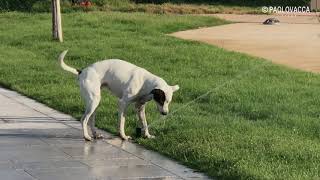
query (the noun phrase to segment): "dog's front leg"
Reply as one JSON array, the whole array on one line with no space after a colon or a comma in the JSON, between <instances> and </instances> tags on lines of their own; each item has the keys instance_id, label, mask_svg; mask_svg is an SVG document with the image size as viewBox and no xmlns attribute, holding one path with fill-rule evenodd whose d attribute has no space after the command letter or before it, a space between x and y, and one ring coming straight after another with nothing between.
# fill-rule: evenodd
<instances>
[{"instance_id":1,"label":"dog's front leg","mask_svg":"<svg viewBox=\"0 0 320 180\"><path fill-rule=\"evenodd\" d=\"M119 134L122 139L125 140L131 139L131 137L130 136L126 136L125 133L125 115L128 104L127 102L122 99L120 99L119 102L119 124L118 126L119 130Z\"/></svg>"},{"instance_id":2,"label":"dog's front leg","mask_svg":"<svg viewBox=\"0 0 320 180\"><path fill-rule=\"evenodd\" d=\"M138 117L142 124L143 128L144 137L149 138L155 138L155 136L149 134L149 132L146 118L145 113L145 103L141 104L142 103L137 103L136 105L136 109L138 116Z\"/></svg>"}]
</instances>

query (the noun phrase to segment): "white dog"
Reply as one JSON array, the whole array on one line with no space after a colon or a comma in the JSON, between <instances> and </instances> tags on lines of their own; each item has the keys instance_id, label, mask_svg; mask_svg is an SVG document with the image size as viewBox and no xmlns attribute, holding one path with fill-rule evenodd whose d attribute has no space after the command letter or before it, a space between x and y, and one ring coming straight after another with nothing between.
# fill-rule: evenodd
<instances>
[{"instance_id":1,"label":"white dog","mask_svg":"<svg viewBox=\"0 0 320 180\"><path fill-rule=\"evenodd\" d=\"M122 60L114 59L106 60L94 63L81 71L64 64L64 58L67 52L66 50L60 54L59 59L60 64L63 69L77 75L79 81L81 94L86 104L86 110L81 120L83 129L83 135L86 140L91 141L95 138L103 137L97 134L94 126L95 120L95 111L100 102L101 96L100 92L102 87L105 87L110 90L112 94L119 98L119 134L123 140L127 140L131 138L130 136L126 136L124 129L125 123L125 111L130 103L135 102L137 113L142 125L143 135L147 138L153 138L155 137L149 134L145 113L145 103L153 99L155 100L159 111L163 115L167 115L169 111L168 106L172 99L173 93L179 89L179 85L172 86L168 85L163 79L151 73L144 69ZM90 123L88 128L89 121Z\"/></svg>"}]
</instances>

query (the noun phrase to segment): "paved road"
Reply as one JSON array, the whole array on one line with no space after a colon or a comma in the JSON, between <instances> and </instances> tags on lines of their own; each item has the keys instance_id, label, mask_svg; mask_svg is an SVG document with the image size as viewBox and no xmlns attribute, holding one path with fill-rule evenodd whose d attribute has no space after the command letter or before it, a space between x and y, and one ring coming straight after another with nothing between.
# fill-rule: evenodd
<instances>
[{"instance_id":1,"label":"paved road","mask_svg":"<svg viewBox=\"0 0 320 180\"><path fill-rule=\"evenodd\" d=\"M43 180L76 180L101 179L105 180L122 179L142 179L146 180L151 179L155 180L170 179L208 179L206 177L172 161L156 153L146 150L139 146L129 142L124 142L118 138L105 133L106 139L95 142L85 142L82 138L80 123L68 115L63 114L23 96L15 92L0 88L0 179L7 180L32 180L36 179Z\"/></svg>"},{"instance_id":2,"label":"paved road","mask_svg":"<svg viewBox=\"0 0 320 180\"><path fill-rule=\"evenodd\" d=\"M314 16L280 17L279 18L282 23L278 25L263 25L262 23L266 18L274 16L258 15L216 15L216 16L241 23L213 27L177 32L170 35L184 39L201 41L221 47L229 50L241 52L268 59L276 63L286 65L295 68L315 72L320 72L320 24Z\"/></svg>"}]
</instances>

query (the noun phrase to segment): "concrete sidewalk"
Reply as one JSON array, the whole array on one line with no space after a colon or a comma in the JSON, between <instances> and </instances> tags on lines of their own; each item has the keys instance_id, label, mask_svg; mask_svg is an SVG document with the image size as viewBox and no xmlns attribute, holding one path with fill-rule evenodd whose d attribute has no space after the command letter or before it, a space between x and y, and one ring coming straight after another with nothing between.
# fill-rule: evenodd
<instances>
[{"instance_id":1,"label":"concrete sidewalk","mask_svg":"<svg viewBox=\"0 0 320 180\"><path fill-rule=\"evenodd\" d=\"M147 150L135 144L128 142L124 142L118 138L104 132L106 139L93 142L86 142L82 139L81 126L79 122L74 120L71 116L63 114L23 96L15 92L0 88L0 179L7 180L32 180L36 179L43 180L88 180L101 179L105 180L122 179L155 179L159 180L166 179L208 179L207 177L181 165L158 154Z\"/></svg>"}]
</instances>

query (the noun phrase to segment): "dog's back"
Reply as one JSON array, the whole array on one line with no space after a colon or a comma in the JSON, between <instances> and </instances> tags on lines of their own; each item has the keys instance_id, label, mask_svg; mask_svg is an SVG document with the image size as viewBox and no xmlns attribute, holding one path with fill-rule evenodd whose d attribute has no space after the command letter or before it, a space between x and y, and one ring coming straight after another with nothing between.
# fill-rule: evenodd
<instances>
[{"instance_id":1,"label":"dog's back","mask_svg":"<svg viewBox=\"0 0 320 180\"><path fill-rule=\"evenodd\" d=\"M126 61L118 59L108 59L110 60L105 60L97 62L89 66L88 68L92 68L95 69L96 72L101 75L101 74L110 76L114 76L114 78L119 78L119 80L124 81L126 82L130 80L130 79L134 73L143 73L143 74L147 73L147 74L151 73L146 70Z\"/></svg>"},{"instance_id":2,"label":"dog's back","mask_svg":"<svg viewBox=\"0 0 320 180\"><path fill-rule=\"evenodd\" d=\"M108 88L112 93L118 97L122 97L123 90L127 89L128 86L140 86L144 84L139 81L145 81L144 78L154 76L146 70L128 62L122 60L116 59L108 59L110 60L105 60L97 62L93 64L82 70L82 74L79 76L84 76L80 79L98 79L102 85ZM90 78L90 76L98 76L100 77ZM134 87L138 89L140 87Z\"/></svg>"}]
</instances>

